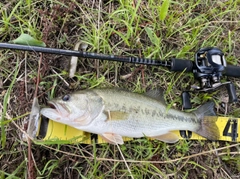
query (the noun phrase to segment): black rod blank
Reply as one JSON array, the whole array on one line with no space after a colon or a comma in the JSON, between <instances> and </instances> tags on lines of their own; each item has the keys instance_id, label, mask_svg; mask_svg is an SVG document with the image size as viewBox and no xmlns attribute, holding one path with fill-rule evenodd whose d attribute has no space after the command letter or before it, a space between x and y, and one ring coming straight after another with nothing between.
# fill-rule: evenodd
<instances>
[{"instance_id":1,"label":"black rod blank","mask_svg":"<svg viewBox=\"0 0 240 179\"><path fill-rule=\"evenodd\" d=\"M46 53L62 55L67 56L73 56L87 58L93 59L106 60L122 62L132 63L150 65L160 66L169 67L170 69L171 65L171 62L166 61L149 59L145 58L135 57L130 57L112 55L108 55L97 53L88 52L71 50L67 50L54 48L50 48L35 46L22 45L7 43L0 43L0 48L11 49L27 51L39 52Z\"/></svg>"}]
</instances>

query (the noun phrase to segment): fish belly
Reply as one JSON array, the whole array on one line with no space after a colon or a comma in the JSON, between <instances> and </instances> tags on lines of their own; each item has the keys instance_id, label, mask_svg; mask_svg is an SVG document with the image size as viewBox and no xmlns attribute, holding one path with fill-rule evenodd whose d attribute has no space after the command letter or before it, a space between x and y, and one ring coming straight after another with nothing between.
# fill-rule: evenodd
<instances>
[{"instance_id":1,"label":"fish belly","mask_svg":"<svg viewBox=\"0 0 240 179\"><path fill-rule=\"evenodd\" d=\"M164 118L151 118L148 116L144 116L140 117L138 116L130 115L128 119L122 120L106 120L98 119L91 123L91 125L81 128L79 129L89 132L98 134L111 133L119 134L119 135L127 137L132 137L137 138L146 136L149 137L159 136L168 133L169 131L178 130L189 130L193 131L197 130L198 126L196 123L193 123L179 120L175 120Z\"/></svg>"}]
</instances>

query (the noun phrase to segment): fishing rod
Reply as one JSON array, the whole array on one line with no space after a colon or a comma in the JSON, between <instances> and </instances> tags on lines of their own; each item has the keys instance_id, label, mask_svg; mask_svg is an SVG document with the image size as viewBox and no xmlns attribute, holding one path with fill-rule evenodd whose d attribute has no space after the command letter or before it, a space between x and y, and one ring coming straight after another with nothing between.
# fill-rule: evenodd
<instances>
[{"instance_id":1,"label":"fishing rod","mask_svg":"<svg viewBox=\"0 0 240 179\"><path fill-rule=\"evenodd\" d=\"M40 52L45 53L62 55L67 56L73 56L85 58L95 59L113 61L122 62L140 64L151 65L167 67L171 67L171 63L164 61L149 59L137 57L130 57L132 56L127 57L114 55L109 55L97 53L81 51L71 50L67 50L54 48L50 48L35 46L22 45L7 43L0 43L0 48L10 49L27 51Z\"/></svg>"},{"instance_id":2,"label":"fishing rod","mask_svg":"<svg viewBox=\"0 0 240 179\"><path fill-rule=\"evenodd\" d=\"M202 92L207 92L212 91L222 86L226 86L228 92L229 98L229 102L236 102L237 98L235 88L233 84L229 81L221 83L221 76L236 77L240 77L240 67L232 65L227 65L223 52L219 49L215 47L203 48L198 51L195 55L195 61L183 59L172 58L168 60L152 59L138 57L126 56L109 55L97 53L81 51L60 49L35 46L23 45L8 43L0 43L0 48L7 49L20 50L27 51L38 52L68 56L73 56L85 58L104 60L115 61L120 62L140 64L157 66L166 67L171 71L176 72L192 72L195 78L200 82L200 86L192 86L193 90L191 91L185 91L182 93L183 109L191 109L190 97L189 92L199 91Z\"/></svg>"}]
</instances>

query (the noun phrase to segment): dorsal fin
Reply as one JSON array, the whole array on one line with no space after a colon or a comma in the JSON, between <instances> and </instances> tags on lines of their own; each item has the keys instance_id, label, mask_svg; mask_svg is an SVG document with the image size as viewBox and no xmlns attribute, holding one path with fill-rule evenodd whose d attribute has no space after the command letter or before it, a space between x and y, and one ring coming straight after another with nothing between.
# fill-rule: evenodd
<instances>
[{"instance_id":1,"label":"dorsal fin","mask_svg":"<svg viewBox=\"0 0 240 179\"><path fill-rule=\"evenodd\" d=\"M166 103L164 97L164 90L160 88L156 88L158 89L150 90L149 91L145 93L145 95L151 98L159 101L165 105L166 105Z\"/></svg>"},{"instance_id":2,"label":"dorsal fin","mask_svg":"<svg viewBox=\"0 0 240 179\"><path fill-rule=\"evenodd\" d=\"M193 111L193 113L198 117L196 118L201 119L205 116L216 116L216 114L214 110L214 104L215 106L214 102L210 101L211 102L208 102L198 108L197 110Z\"/></svg>"}]
</instances>

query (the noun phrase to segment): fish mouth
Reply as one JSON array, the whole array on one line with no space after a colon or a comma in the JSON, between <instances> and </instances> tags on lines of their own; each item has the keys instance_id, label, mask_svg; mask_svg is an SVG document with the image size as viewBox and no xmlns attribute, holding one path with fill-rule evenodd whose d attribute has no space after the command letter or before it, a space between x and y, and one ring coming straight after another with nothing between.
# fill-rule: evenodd
<instances>
[{"instance_id":1,"label":"fish mouth","mask_svg":"<svg viewBox=\"0 0 240 179\"><path fill-rule=\"evenodd\" d=\"M56 110L58 114L59 113L62 117L67 117L71 112L67 106L63 104L59 103L56 103L52 101L49 101L48 103L49 107Z\"/></svg>"}]
</instances>

